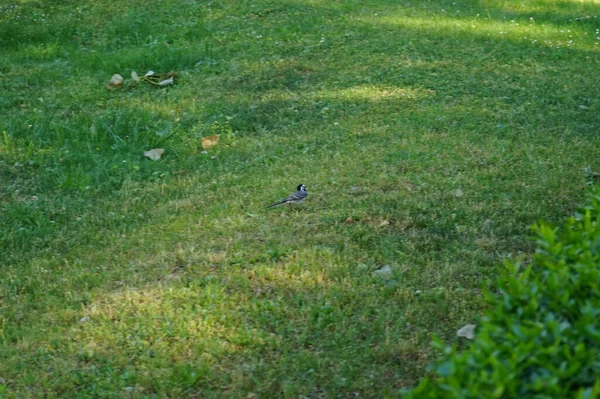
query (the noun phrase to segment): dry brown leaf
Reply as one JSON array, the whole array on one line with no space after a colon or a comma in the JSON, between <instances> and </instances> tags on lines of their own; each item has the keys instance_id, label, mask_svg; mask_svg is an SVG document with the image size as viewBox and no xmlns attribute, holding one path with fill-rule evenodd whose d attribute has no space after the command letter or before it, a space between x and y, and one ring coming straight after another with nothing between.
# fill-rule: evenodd
<instances>
[{"instance_id":1,"label":"dry brown leaf","mask_svg":"<svg viewBox=\"0 0 600 399\"><path fill-rule=\"evenodd\" d=\"M386 219L387 220L383 220L379 225L379 227L381 227L386 226L390 224L390 221Z\"/></svg>"},{"instance_id":2,"label":"dry brown leaf","mask_svg":"<svg viewBox=\"0 0 600 399\"><path fill-rule=\"evenodd\" d=\"M117 89L123 86L124 80L122 76L118 74L114 74L111 78L107 85L107 89L113 90Z\"/></svg>"},{"instance_id":3,"label":"dry brown leaf","mask_svg":"<svg viewBox=\"0 0 600 399\"><path fill-rule=\"evenodd\" d=\"M346 224L353 223L354 221L355 220L351 217L353 216L349 216L345 221Z\"/></svg>"},{"instance_id":4,"label":"dry brown leaf","mask_svg":"<svg viewBox=\"0 0 600 399\"><path fill-rule=\"evenodd\" d=\"M214 135L212 136L208 136L201 139L201 144L203 149L206 150L218 144L219 140L219 136L218 135Z\"/></svg>"},{"instance_id":5,"label":"dry brown leaf","mask_svg":"<svg viewBox=\"0 0 600 399\"><path fill-rule=\"evenodd\" d=\"M144 156L148 157L149 158L154 161L156 161L160 159L165 150L161 148L158 148L154 149L147 151L144 152Z\"/></svg>"}]
</instances>

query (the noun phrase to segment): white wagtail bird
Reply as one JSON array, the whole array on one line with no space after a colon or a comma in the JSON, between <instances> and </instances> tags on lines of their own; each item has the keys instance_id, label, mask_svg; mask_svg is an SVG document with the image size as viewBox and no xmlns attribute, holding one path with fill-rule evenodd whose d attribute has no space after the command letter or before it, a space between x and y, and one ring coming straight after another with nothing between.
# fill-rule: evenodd
<instances>
[{"instance_id":1,"label":"white wagtail bird","mask_svg":"<svg viewBox=\"0 0 600 399\"><path fill-rule=\"evenodd\" d=\"M284 204L297 204L301 203L306 199L308 195L307 188L303 183L297 186L296 191L288 197L267 207L269 208Z\"/></svg>"}]
</instances>

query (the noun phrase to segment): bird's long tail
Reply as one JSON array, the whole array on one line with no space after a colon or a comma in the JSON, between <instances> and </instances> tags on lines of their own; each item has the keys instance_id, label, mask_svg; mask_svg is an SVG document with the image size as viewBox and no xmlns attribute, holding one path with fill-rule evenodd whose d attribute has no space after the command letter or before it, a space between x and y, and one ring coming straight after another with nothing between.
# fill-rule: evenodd
<instances>
[{"instance_id":1,"label":"bird's long tail","mask_svg":"<svg viewBox=\"0 0 600 399\"><path fill-rule=\"evenodd\" d=\"M270 208L280 205L284 204L288 202L287 198L286 200L283 200L275 203L267 207L267 209Z\"/></svg>"}]
</instances>

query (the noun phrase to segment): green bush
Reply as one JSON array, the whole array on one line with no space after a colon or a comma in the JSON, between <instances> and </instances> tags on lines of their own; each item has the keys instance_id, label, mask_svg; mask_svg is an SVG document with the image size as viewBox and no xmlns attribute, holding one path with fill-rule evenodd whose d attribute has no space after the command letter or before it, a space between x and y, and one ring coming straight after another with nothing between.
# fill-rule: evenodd
<instances>
[{"instance_id":1,"label":"green bush","mask_svg":"<svg viewBox=\"0 0 600 399\"><path fill-rule=\"evenodd\" d=\"M590 203L566 222L564 230L560 231L543 223L534 227L538 236L536 253L532 263L525 268L520 262L507 262L507 270L500 279L500 293L489 293L486 300L489 310L482 319L472 343L464 352L457 353L456 347L446 348L439 340L434 344L444 351L443 359L436 368L437 378L423 380L419 386L403 394L405 398L592 398L600 397L600 192L590 193Z\"/></svg>"}]
</instances>

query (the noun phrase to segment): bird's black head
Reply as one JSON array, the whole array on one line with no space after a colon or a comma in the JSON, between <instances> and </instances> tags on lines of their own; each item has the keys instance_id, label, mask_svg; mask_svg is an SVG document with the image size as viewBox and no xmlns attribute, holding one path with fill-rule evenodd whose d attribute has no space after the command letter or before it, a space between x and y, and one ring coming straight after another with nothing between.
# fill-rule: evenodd
<instances>
[{"instance_id":1,"label":"bird's black head","mask_svg":"<svg viewBox=\"0 0 600 399\"><path fill-rule=\"evenodd\" d=\"M303 185L305 184L301 184L297 186L297 191L307 191L307 186Z\"/></svg>"}]
</instances>

